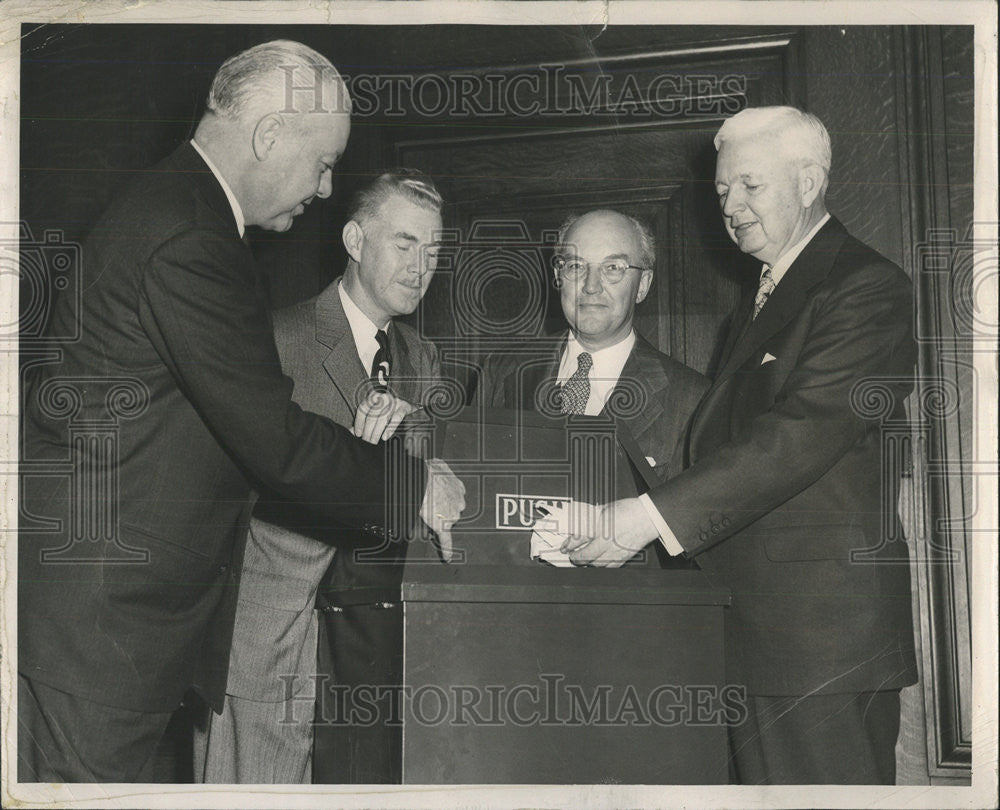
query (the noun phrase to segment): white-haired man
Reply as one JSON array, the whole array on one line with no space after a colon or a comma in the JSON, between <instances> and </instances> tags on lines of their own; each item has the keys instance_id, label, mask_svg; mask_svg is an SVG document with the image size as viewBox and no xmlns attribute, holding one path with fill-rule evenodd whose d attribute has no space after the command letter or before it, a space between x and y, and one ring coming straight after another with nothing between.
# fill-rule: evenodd
<instances>
[{"instance_id":1,"label":"white-haired man","mask_svg":"<svg viewBox=\"0 0 1000 810\"><path fill-rule=\"evenodd\" d=\"M302 410L291 398L292 383L282 375L254 257L243 238L246 225L285 231L311 200L331 194L333 168L345 148L350 128L346 89L329 60L299 43L276 40L232 56L215 75L204 115L192 140L142 176L109 207L83 245L81 303L62 298L53 312L54 334L72 334L78 317L81 338L63 346L58 361L38 367L27 383L23 429L25 459L73 464L71 476L21 475L22 514L46 519L37 530L19 536L19 607L18 762L21 782L126 782L147 780L154 750L187 689L194 688L218 711L223 703L242 542L249 518L252 486L265 487L308 506L317 518L369 529L372 536L408 532L420 511L448 544L448 531L462 504L461 485L438 461L427 465L435 502L420 504L425 465L407 466L410 496L400 508L403 526L386 525L384 449L361 441L340 425ZM80 441L77 430L104 426L102 440Z\"/></svg>"},{"instance_id":2,"label":"white-haired man","mask_svg":"<svg viewBox=\"0 0 1000 810\"><path fill-rule=\"evenodd\" d=\"M824 208L831 158L830 138L819 120L792 107L747 109L724 123L717 135L716 185L726 228L741 250L762 261L758 288L735 313L718 374L695 414L689 440L690 468L644 496L612 503L614 537L572 537L565 546L577 562L614 567L657 538L674 554L693 556L734 593L727 619L727 678L748 688L747 717L729 730L736 779L743 783L893 783L895 776L894 748L899 728L899 689L916 681L908 567L902 543L887 543L885 528L895 526L898 482L884 476L879 420L858 405L864 384L875 384L887 407L879 413L901 419L915 364L910 281L898 267L852 237Z\"/></svg>"}]
</instances>

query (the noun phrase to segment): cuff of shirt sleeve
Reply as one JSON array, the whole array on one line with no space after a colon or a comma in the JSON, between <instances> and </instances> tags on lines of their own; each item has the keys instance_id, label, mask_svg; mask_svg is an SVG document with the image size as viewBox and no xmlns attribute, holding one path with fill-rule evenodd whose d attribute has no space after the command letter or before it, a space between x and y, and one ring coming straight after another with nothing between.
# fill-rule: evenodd
<instances>
[{"instance_id":1,"label":"cuff of shirt sleeve","mask_svg":"<svg viewBox=\"0 0 1000 810\"><path fill-rule=\"evenodd\" d=\"M648 494L641 494L638 499L643 506L654 525L659 535L661 542L668 553L673 556L683 555L684 549L655 506Z\"/></svg>"}]
</instances>

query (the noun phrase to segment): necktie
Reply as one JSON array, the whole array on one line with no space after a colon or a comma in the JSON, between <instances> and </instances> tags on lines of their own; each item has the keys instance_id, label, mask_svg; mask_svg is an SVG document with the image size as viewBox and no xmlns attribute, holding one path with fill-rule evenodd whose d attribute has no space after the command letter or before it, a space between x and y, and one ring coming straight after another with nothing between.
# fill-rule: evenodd
<instances>
[{"instance_id":1,"label":"necktie","mask_svg":"<svg viewBox=\"0 0 1000 810\"><path fill-rule=\"evenodd\" d=\"M590 395L590 389L589 372L593 365L593 359L591 354L587 352L581 352L577 359L578 365L576 370L567 380L562 388L561 410L565 414L584 414Z\"/></svg>"},{"instance_id":2,"label":"necktie","mask_svg":"<svg viewBox=\"0 0 1000 810\"><path fill-rule=\"evenodd\" d=\"M753 320L757 317L764 305L775 288L776 285L772 278L770 268L766 267L761 276L758 291L754 301Z\"/></svg>"},{"instance_id":3,"label":"necktie","mask_svg":"<svg viewBox=\"0 0 1000 810\"><path fill-rule=\"evenodd\" d=\"M378 349L374 356L370 373L370 377L374 390L379 393L384 393L388 388L388 383L391 365L391 359L388 336L385 330L377 330L376 339L378 343Z\"/></svg>"}]
</instances>

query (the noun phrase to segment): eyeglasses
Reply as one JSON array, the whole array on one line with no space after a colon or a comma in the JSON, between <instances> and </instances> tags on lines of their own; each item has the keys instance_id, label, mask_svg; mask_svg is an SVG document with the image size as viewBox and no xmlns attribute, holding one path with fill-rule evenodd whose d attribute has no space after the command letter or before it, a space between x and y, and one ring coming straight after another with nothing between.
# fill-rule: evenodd
<instances>
[{"instance_id":1,"label":"eyeglasses","mask_svg":"<svg viewBox=\"0 0 1000 810\"><path fill-rule=\"evenodd\" d=\"M628 270L635 269L641 272L647 269L632 265L623 260L614 260L598 263L589 262L576 258L568 258L561 256L555 256L552 263L554 269L559 276L568 281L574 281L584 276L590 266L597 265L603 281L610 284L615 284L621 281Z\"/></svg>"}]
</instances>

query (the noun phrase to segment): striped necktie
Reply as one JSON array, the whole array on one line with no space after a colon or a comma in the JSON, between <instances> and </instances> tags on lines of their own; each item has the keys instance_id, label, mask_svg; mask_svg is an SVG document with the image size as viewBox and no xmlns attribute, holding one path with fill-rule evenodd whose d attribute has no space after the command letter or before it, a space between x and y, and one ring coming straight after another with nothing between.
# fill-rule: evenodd
<instances>
[{"instance_id":1,"label":"striped necktie","mask_svg":"<svg viewBox=\"0 0 1000 810\"><path fill-rule=\"evenodd\" d=\"M759 287L754 301L753 320L757 317L775 288L776 285L772 278L770 266L765 268L760 278Z\"/></svg>"}]
</instances>

